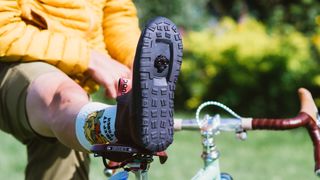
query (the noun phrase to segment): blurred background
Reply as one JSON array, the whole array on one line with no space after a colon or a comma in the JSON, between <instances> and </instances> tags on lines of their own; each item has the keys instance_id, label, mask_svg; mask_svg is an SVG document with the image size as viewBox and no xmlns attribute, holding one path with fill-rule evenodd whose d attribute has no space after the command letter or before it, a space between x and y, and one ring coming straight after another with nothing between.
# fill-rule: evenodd
<instances>
[{"instance_id":1,"label":"blurred background","mask_svg":"<svg viewBox=\"0 0 320 180\"><path fill-rule=\"evenodd\" d=\"M223 102L244 116L285 116L295 114L299 107L296 90L302 86L308 88L314 96L318 105L320 105L320 73L319 69L320 57L320 2L316 0L261 0L257 1L243 0L162 0L136 0L142 26L149 18L161 15L172 19L180 28L183 35L184 49L184 54L181 77L176 95L176 108L180 110L191 110L195 108L203 101L212 99Z\"/></svg>"},{"instance_id":2,"label":"blurred background","mask_svg":"<svg viewBox=\"0 0 320 180\"><path fill-rule=\"evenodd\" d=\"M156 16L164 16L169 18L178 25L183 36L184 50L184 55L181 74L175 97L176 116L193 116L198 105L207 100L215 100L225 104L244 117L283 117L294 116L299 110L299 103L297 93L298 87L305 87L311 91L319 108L320 104L320 1L316 0L190 0L136 0L141 26L149 19ZM222 171L230 173L236 180L307 180L317 179L313 172L313 154L312 145L306 132L301 129L287 132L249 132L249 139L245 142L241 142L235 139L233 134L221 134L217 139L217 145L221 153L221 165ZM201 149L199 133L184 133L176 133L174 143L169 149L169 160L167 164L153 169L152 174L152 179L190 179L202 165L200 157ZM216 108L208 108L210 113L219 112Z\"/></svg>"},{"instance_id":3,"label":"blurred background","mask_svg":"<svg viewBox=\"0 0 320 180\"><path fill-rule=\"evenodd\" d=\"M178 25L183 36L184 54L181 76L179 78L175 99L176 117L193 117L196 108L202 101L213 100L222 102L242 116L267 117L284 117L296 115L299 109L298 97L296 92L299 87L307 87L312 93L318 106L320 105L320 2L316 0L262 0L256 1L242 0L136 0L141 27L151 18L157 16L164 16L169 18ZM301 129L286 132L249 132L249 139L244 142L237 141L232 133L219 135L217 139L217 146L221 153L221 170L229 173L237 180L317 180L313 172L313 150L307 132ZM165 165L159 165L157 158L151 167L150 179L173 179L182 180L189 179L203 166L200 158L201 150L200 134L196 132L180 132L175 134L174 144L168 148L169 160ZM0 132L1 141L0 156L0 179L24 179L23 173L26 161L26 153L24 147L8 135ZM90 178L94 180L106 179L103 174L103 165L100 159L92 158ZM104 101L101 93L96 93L94 99L100 101ZM217 112L216 108L209 108L208 113Z\"/></svg>"}]
</instances>

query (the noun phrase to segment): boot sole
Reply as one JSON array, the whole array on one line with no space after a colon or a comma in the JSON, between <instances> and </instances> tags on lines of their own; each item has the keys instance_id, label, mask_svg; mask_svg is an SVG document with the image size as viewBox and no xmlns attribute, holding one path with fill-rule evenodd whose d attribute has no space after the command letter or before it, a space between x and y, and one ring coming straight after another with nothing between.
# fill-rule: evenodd
<instances>
[{"instance_id":1,"label":"boot sole","mask_svg":"<svg viewBox=\"0 0 320 180\"><path fill-rule=\"evenodd\" d=\"M137 122L136 122L138 134L140 135L138 142L142 147L150 151L164 151L173 141L173 135L174 93L179 73L181 68L183 49L182 40L178 30L174 23L163 17L157 17L149 22L144 29L140 37L134 63L133 83L133 87L135 94L134 100L137 106Z\"/></svg>"}]
</instances>

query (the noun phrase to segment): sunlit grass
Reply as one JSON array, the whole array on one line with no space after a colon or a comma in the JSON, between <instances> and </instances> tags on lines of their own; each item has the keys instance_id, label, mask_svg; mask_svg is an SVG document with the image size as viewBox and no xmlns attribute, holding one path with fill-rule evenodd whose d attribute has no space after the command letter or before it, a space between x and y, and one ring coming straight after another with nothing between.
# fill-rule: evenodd
<instances>
[{"instance_id":1,"label":"sunlit grass","mask_svg":"<svg viewBox=\"0 0 320 180\"><path fill-rule=\"evenodd\" d=\"M216 141L221 157L221 171L227 172L233 176L235 180L296 180L317 180L313 172L314 165L313 158L312 145L306 132L301 130L286 132L249 132L248 140L243 142L235 139L233 133L226 134L224 133L218 136ZM196 132L179 132L175 134L175 140L172 146L169 147L168 152L169 158L166 164L161 165L156 157L151 165L150 176L151 180L170 179L180 180L190 179L202 166L202 162L200 157L201 149L200 135ZM7 134L0 132L1 145L0 152L0 179L10 179L15 180L24 179L24 166L26 163L26 156L25 147ZM97 180L106 179L103 173L103 165L100 159L92 158L90 179Z\"/></svg>"}]
</instances>

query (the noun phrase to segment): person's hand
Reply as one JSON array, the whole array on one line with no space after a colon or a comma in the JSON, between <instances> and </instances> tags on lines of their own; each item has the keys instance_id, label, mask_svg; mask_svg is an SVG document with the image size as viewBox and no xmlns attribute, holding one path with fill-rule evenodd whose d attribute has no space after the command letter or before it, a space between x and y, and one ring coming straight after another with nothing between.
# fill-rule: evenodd
<instances>
[{"instance_id":1,"label":"person's hand","mask_svg":"<svg viewBox=\"0 0 320 180\"><path fill-rule=\"evenodd\" d=\"M110 57L107 56L92 49L91 54L91 58L88 67L88 71L91 76L94 80L105 88L106 92L105 92L107 97L112 98L116 98L117 94L118 79L123 78L131 79L131 72L129 68L115 60Z\"/></svg>"}]
</instances>

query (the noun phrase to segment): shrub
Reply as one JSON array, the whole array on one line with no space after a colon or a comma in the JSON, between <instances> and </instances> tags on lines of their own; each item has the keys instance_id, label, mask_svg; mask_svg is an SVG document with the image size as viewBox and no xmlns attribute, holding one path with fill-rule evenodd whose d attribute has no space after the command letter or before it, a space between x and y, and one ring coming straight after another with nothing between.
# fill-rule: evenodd
<instances>
[{"instance_id":1,"label":"shrub","mask_svg":"<svg viewBox=\"0 0 320 180\"><path fill-rule=\"evenodd\" d=\"M229 18L223 18L218 24L214 26L201 31L191 31L185 34L184 39L184 46L185 50L182 68L182 74L178 84L176 100L177 107L181 109L195 109L202 101L209 100L217 100L231 107L244 116L286 116L297 112L299 105L296 90L302 86L311 90L315 97L319 97L320 75L317 70L317 64L310 52L310 40L292 28L287 28L286 32L274 30L268 33L264 25L252 18L247 18L238 23Z\"/></svg>"},{"instance_id":2,"label":"shrub","mask_svg":"<svg viewBox=\"0 0 320 180\"><path fill-rule=\"evenodd\" d=\"M208 17L206 6L208 0L187 0L189 1L181 0L152 0L154 1L146 0L136 0L135 3L137 6L140 19L140 23L143 25L150 19L157 16L163 16L169 18L179 26L184 28L189 29L193 28L198 29L202 27L206 24Z\"/></svg>"}]
</instances>

